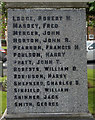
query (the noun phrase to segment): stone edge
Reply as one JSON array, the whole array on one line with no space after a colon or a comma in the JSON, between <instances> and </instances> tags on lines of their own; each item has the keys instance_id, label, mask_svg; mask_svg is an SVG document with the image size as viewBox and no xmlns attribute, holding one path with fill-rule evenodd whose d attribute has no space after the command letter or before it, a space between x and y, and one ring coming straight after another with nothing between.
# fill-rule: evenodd
<instances>
[{"instance_id":1,"label":"stone edge","mask_svg":"<svg viewBox=\"0 0 95 120\"><path fill-rule=\"evenodd\" d=\"M57 9L64 8L87 8L88 6L86 2L69 2L71 3L67 2L7 2L6 4L6 8L13 8L11 9L18 8L22 9L21 8L23 9L28 8L59 8Z\"/></svg>"},{"instance_id":2,"label":"stone edge","mask_svg":"<svg viewBox=\"0 0 95 120\"><path fill-rule=\"evenodd\" d=\"M93 118L93 117L90 113L86 113L80 114L82 113L78 114L73 113L75 114L72 113L70 114L66 113L68 114L61 113L63 114L59 113L60 114L56 113L23 113L25 114L21 113L23 114L7 114L5 117L5 119L10 119L15 118L13 119L18 118L18 119L25 118Z\"/></svg>"}]
</instances>

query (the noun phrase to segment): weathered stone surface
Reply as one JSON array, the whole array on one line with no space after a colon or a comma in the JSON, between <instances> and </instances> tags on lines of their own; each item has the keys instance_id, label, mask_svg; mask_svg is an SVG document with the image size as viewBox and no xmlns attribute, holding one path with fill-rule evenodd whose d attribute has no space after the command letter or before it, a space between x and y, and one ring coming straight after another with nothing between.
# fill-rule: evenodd
<instances>
[{"instance_id":1,"label":"weathered stone surface","mask_svg":"<svg viewBox=\"0 0 95 120\"><path fill-rule=\"evenodd\" d=\"M23 9L28 8L53 8L57 9L66 8L84 8L88 7L87 3L85 2L7 2L6 4L6 8L14 8L12 9L17 8Z\"/></svg>"},{"instance_id":2,"label":"weathered stone surface","mask_svg":"<svg viewBox=\"0 0 95 120\"><path fill-rule=\"evenodd\" d=\"M80 1L76 0L58 0L60 1L56 0L39 0L41 1L37 0L26 0L28 1L24 0L3 0L1 1L8 2L91 2L91 0L78 0Z\"/></svg>"},{"instance_id":3,"label":"weathered stone surface","mask_svg":"<svg viewBox=\"0 0 95 120\"><path fill-rule=\"evenodd\" d=\"M7 102L8 114L17 113L88 113L88 92L87 87L86 56L86 44L85 13L85 9L73 9L53 10L49 10L41 9L43 10L21 9L9 9L8 12L8 97Z\"/></svg>"},{"instance_id":4,"label":"weathered stone surface","mask_svg":"<svg viewBox=\"0 0 95 120\"><path fill-rule=\"evenodd\" d=\"M49 1L43 0L38 1L40 0L27 0L29 1L23 0L18 0L20 1L14 0L15 1L11 0L4 0L5 3L6 1L6 7L9 8L21 8L19 9L24 8L59 8L57 9L62 8L84 8L88 7L87 2L91 1L89 0L79 0L81 1L75 0L66 0L68 1L64 0L58 0L60 1L54 0L47 0Z\"/></svg>"},{"instance_id":5,"label":"weathered stone surface","mask_svg":"<svg viewBox=\"0 0 95 120\"><path fill-rule=\"evenodd\" d=\"M60 1L54 0L46 0L48 1L44 0L39 0L41 1L37 0L26 0L28 1L24 0L3 0L1 1L6 2L6 7L9 8L21 8L19 9L24 8L84 8L88 7L87 2L91 2L91 0L79 0L81 1L75 0L58 0Z\"/></svg>"},{"instance_id":6,"label":"weathered stone surface","mask_svg":"<svg viewBox=\"0 0 95 120\"><path fill-rule=\"evenodd\" d=\"M59 114L61 113L57 114L59 113L51 114L52 113L44 114L46 113L42 114L36 114L38 113L34 114L28 114L30 113L26 114L18 114L14 115L16 114L10 115L8 116L7 114L7 120L94 120L92 116L90 115L92 114Z\"/></svg>"}]
</instances>

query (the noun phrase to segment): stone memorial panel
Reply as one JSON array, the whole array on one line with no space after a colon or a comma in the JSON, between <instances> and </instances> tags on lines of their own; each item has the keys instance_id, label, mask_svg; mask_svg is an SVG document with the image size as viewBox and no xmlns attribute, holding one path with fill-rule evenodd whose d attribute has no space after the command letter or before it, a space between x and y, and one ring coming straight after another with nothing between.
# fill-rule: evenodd
<instances>
[{"instance_id":1,"label":"stone memorial panel","mask_svg":"<svg viewBox=\"0 0 95 120\"><path fill-rule=\"evenodd\" d=\"M88 98L87 83L86 60L86 45L85 41L86 39L85 22L86 24L85 15L85 9L64 9L60 10L42 9L35 10L31 9L9 9L8 12L8 97L7 101L8 105L8 114L15 113L88 113Z\"/></svg>"}]
</instances>

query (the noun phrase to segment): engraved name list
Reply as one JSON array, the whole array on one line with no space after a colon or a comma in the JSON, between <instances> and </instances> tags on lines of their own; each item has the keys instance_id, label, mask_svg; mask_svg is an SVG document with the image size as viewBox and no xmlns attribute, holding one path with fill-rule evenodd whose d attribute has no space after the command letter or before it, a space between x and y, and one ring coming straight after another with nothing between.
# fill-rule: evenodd
<instances>
[{"instance_id":1,"label":"engraved name list","mask_svg":"<svg viewBox=\"0 0 95 120\"><path fill-rule=\"evenodd\" d=\"M74 89L79 89L80 85L82 85L79 76L78 72L79 74L80 69L78 65L75 60L81 49L80 43L74 38L74 32L71 28L76 24L77 24L75 19L74 21L74 15L70 15L70 12L66 11L65 12L61 11L57 11L58 13L57 15L55 11L45 10L44 12L40 10L36 10L36 11L26 9L28 10L20 10L20 12L17 11L19 10L8 11L13 13L12 14L10 28L12 30L10 34L11 36L11 45L9 49L10 53L11 61L9 64L11 65L11 69L13 81L12 80L13 88L12 92L13 96L13 105L16 109L15 112L19 112L17 110L19 107L19 111L25 112L39 112L40 110L43 112L56 112L61 110L64 111L64 110L68 111L68 105L63 102L67 100L67 104L72 98L73 100L74 96L70 96L68 95L73 93ZM66 108L64 109L60 109L64 107ZM73 26L71 27L69 29L69 26ZM68 33L71 32L71 34ZM77 30L76 28L75 31ZM25 107L25 111L24 110Z\"/></svg>"}]
</instances>

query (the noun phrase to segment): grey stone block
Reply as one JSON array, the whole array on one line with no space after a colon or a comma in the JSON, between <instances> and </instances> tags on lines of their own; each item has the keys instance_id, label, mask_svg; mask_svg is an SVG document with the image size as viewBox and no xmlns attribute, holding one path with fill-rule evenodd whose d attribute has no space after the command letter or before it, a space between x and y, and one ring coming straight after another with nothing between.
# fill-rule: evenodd
<instances>
[{"instance_id":1,"label":"grey stone block","mask_svg":"<svg viewBox=\"0 0 95 120\"><path fill-rule=\"evenodd\" d=\"M7 3L6 4L6 8L14 8L12 9L17 8L21 8L19 9L23 8L21 9L30 8L53 8L57 9L64 8L87 8L88 7L87 3L83 2L78 2L80 3L74 2L9 2Z\"/></svg>"},{"instance_id":2,"label":"grey stone block","mask_svg":"<svg viewBox=\"0 0 95 120\"><path fill-rule=\"evenodd\" d=\"M50 112L54 113L56 112L73 113L88 112L88 94L87 87L86 56L86 44L85 13L85 9L74 9L52 10L48 10L42 9L44 10L20 9L9 9L8 12L8 70L8 107L8 113L20 113L33 112L31 113L39 112L37 113L44 112Z\"/></svg>"},{"instance_id":3,"label":"grey stone block","mask_svg":"<svg viewBox=\"0 0 95 120\"><path fill-rule=\"evenodd\" d=\"M86 16L85 9L59 9L61 10L53 9L8 9L8 74L7 109L8 114L6 118L8 120L29 120L48 119L55 120L59 119L68 120L90 120L93 118L88 115L88 97L87 74L87 70L86 47Z\"/></svg>"},{"instance_id":4,"label":"grey stone block","mask_svg":"<svg viewBox=\"0 0 95 120\"><path fill-rule=\"evenodd\" d=\"M47 114L43 113L39 114L33 114L35 115L31 114L27 113L29 114L21 114L23 115L19 114L20 115L16 114L6 116L6 120L94 120L92 116L90 115L92 114L84 114L86 113L82 114L64 114L58 113L60 114L57 113L53 114L49 113Z\"/></svg>"},{"instance_id":5,"label":"grey stone block","mask_svg":"<svg viewBox=\"0 0 95 120\"><path fill-rule=\"evenodd\" d=\"M24 0L3 0L3 2L79 2L77 3L82 2L90 2L92 0L83 0L77 1L79 0L67 0L69 1L65 0L58 0L60 1L56 0L52 0L54 1L48 0L39 0L41 1L35 0L37 1L31 0L26 0L28 1Z\"/></svg>"}]
</instances>

